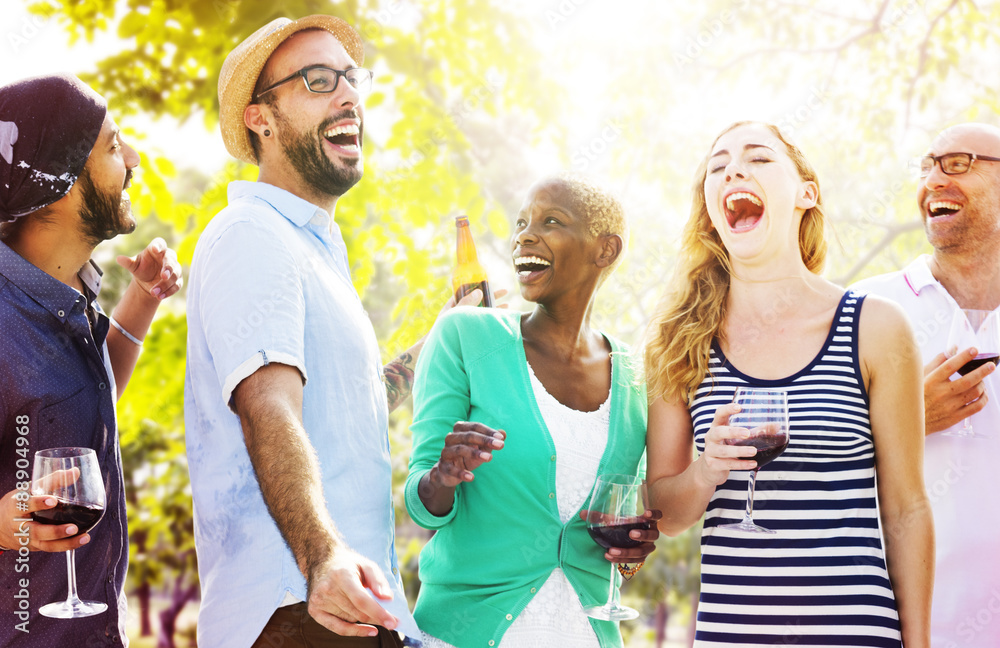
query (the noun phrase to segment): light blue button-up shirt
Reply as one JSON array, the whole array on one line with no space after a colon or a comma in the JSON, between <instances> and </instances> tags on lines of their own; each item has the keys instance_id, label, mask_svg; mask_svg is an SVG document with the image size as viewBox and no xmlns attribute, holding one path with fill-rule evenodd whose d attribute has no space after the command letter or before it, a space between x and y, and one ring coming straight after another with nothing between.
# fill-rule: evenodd
<instances>
[{"instance_id":1,"label":"light blue button-up shirt","mask_svg":"<svg viewBox=\"0 0 1000 648\"><path fill-rule=\"evenodd\" d=\"M229 205L213 219L198 241L189 280L187 369L185 393L186 442L194 502L195 533L202 591L198 628L199 646L249 648L286 596L306 600L306 583L265 505L247 453L240 422L230 408L233 389L260 367L275 362L298 368L304 380L303 423L320 461L323 490L331 517L350 548L378 563L393 589L393 601L380 603L401 621L398 630L411 637L421 636L408 610L400 579L394 545L394 520L387 424L388 413L380 356L374 331L351 281L346 248L340 230L325 211L281 189L260 182L232 182L228 190Z\"/></svg>"}]
</instances>

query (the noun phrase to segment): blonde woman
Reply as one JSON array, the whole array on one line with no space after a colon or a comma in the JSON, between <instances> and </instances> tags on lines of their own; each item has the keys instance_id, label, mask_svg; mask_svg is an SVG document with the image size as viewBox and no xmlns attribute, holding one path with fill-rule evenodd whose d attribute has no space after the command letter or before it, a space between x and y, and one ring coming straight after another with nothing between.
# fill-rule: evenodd
<instances>
[{"instance_id":1,"label":"blonde woman","mask_svg":"<svg viewBox=\"0 0 1000 648\"><path fill-rule=\"evenodd\" d=\"M692 214L684 232L682 258L674 280L648 330L644 352L650 399L648 439L649 477L653 507L663 510L660 531L673 536L703 519L701 596L697 621L696 646L787 644L835 646L929 646L929 614L933 572L933 530L922 478L923 425L920 357L903 313L892 303L842 289L819 276L825 258L824 221L816 175L802 154L772 125L742 122L729 127L717 138L697 173ZM749 432L727 424L738 408L730 402L739 385L788 391L791 437L787 450L758 474L754 519L774 534L749 534L718 528L741 520L749 471L755 467L755 448L733 444Z\"/></svg>"}]
</instances>

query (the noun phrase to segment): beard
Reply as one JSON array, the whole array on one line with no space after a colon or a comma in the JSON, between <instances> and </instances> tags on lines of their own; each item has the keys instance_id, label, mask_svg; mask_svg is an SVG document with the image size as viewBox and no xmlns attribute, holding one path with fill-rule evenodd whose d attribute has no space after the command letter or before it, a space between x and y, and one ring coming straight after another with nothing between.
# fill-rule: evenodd
<instances>
[{"instance_id":1,"label":"beard","mask_svg":"<svg viewBox=\"0 0 1000 648\"><path fill-rule=\"evenodd\" d=\"M349 111L324 121L314 133L306 131L296 132L283 114L278 111L276 106L271 106L279 127L279 141L285 154L293 167L307 184L317 191L330 196L340 197L360 181L363 171L360 158L350 158L342 161L343 166L336 165L326 154L323 143L326 139L320 134L336 121L355 116L353 112Z\"/></svg>"},{"instance_id":2,"label":"beard","mask_svg":"<svg viewBox=\"0 0 1000 648\"><path fill-rule=\"evenodd\" d=\"M132 233L136 227L136 220L132 217L130 201L121 193L105 192L95 186L87 169L85 167L78 178L81 188L82 204L79 216L82 222L82 232L85 237L96 244L114 238L120 234ZM128 169L124 185L128 184L132 174Z\"/></svg>"}]
</instances>

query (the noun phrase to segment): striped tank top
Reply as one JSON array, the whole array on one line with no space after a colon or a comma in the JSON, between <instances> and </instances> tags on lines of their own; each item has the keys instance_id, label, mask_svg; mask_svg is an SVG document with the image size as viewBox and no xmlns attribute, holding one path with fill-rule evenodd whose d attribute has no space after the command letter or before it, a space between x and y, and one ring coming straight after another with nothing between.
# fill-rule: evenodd
<instances>
[{"instance_id":1,"label":"striped tank top","mask_svg":"<svg viewBox=\"0 0 1000 648\"><path fill-rule=\"evenodd\" d=\"M787 390L790 416L790 441L784 453L758 471L753 520L776 534L754 534L718 529L719 525L741 521L745 508L749 471L732 471L727 481L718 487L707 508L702 537L701 587L695 646L760 646L764 645L901 647L899 620L885 562L877 507L874 448L868 410L869 402L860 369L858 349L858 319L865 294L848 291L841 300L830 331L819 354L802 370L783 380L762 380L743 374L729 364L716 342L712 346L709 375L698 387L691 410L696 445L700 454L716 408L731 401L738 385Z\"/></svg>"}]
</instances>

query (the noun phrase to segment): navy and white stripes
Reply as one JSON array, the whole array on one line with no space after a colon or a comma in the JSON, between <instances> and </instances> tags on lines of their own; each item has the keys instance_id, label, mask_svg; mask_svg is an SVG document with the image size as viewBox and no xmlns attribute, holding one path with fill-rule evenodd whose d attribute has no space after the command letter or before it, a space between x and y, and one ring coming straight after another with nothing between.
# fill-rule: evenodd
<instances>
[{"instance_id":1,"label":"navy and white stripes","mask_svg":"<svg viewBox=\"0 0 1000 648\"><path fill-rule=\"evenodd\" d=\"M901 647L898 615L885 564L876 499L874 448L868 413L868 398L859 369L857 319L865 295L848 292L842 299L823 350L803 370L783 380L758 380L741 373L727 363L719 347L713 344L709 375L700 385L691 410L697 451L704 451L704 440L718 406L730 402L738 385L783 389L789 393L790 441L785 452L758 472L753 518L756 523L778 533L755 535L719 529L718 525L741 521L745 507L748 472L732 472L728 481L718 487L708 507L702 539L702 581L695 646L747 646L776 645Z\"/></svg>"}]
</instances>

